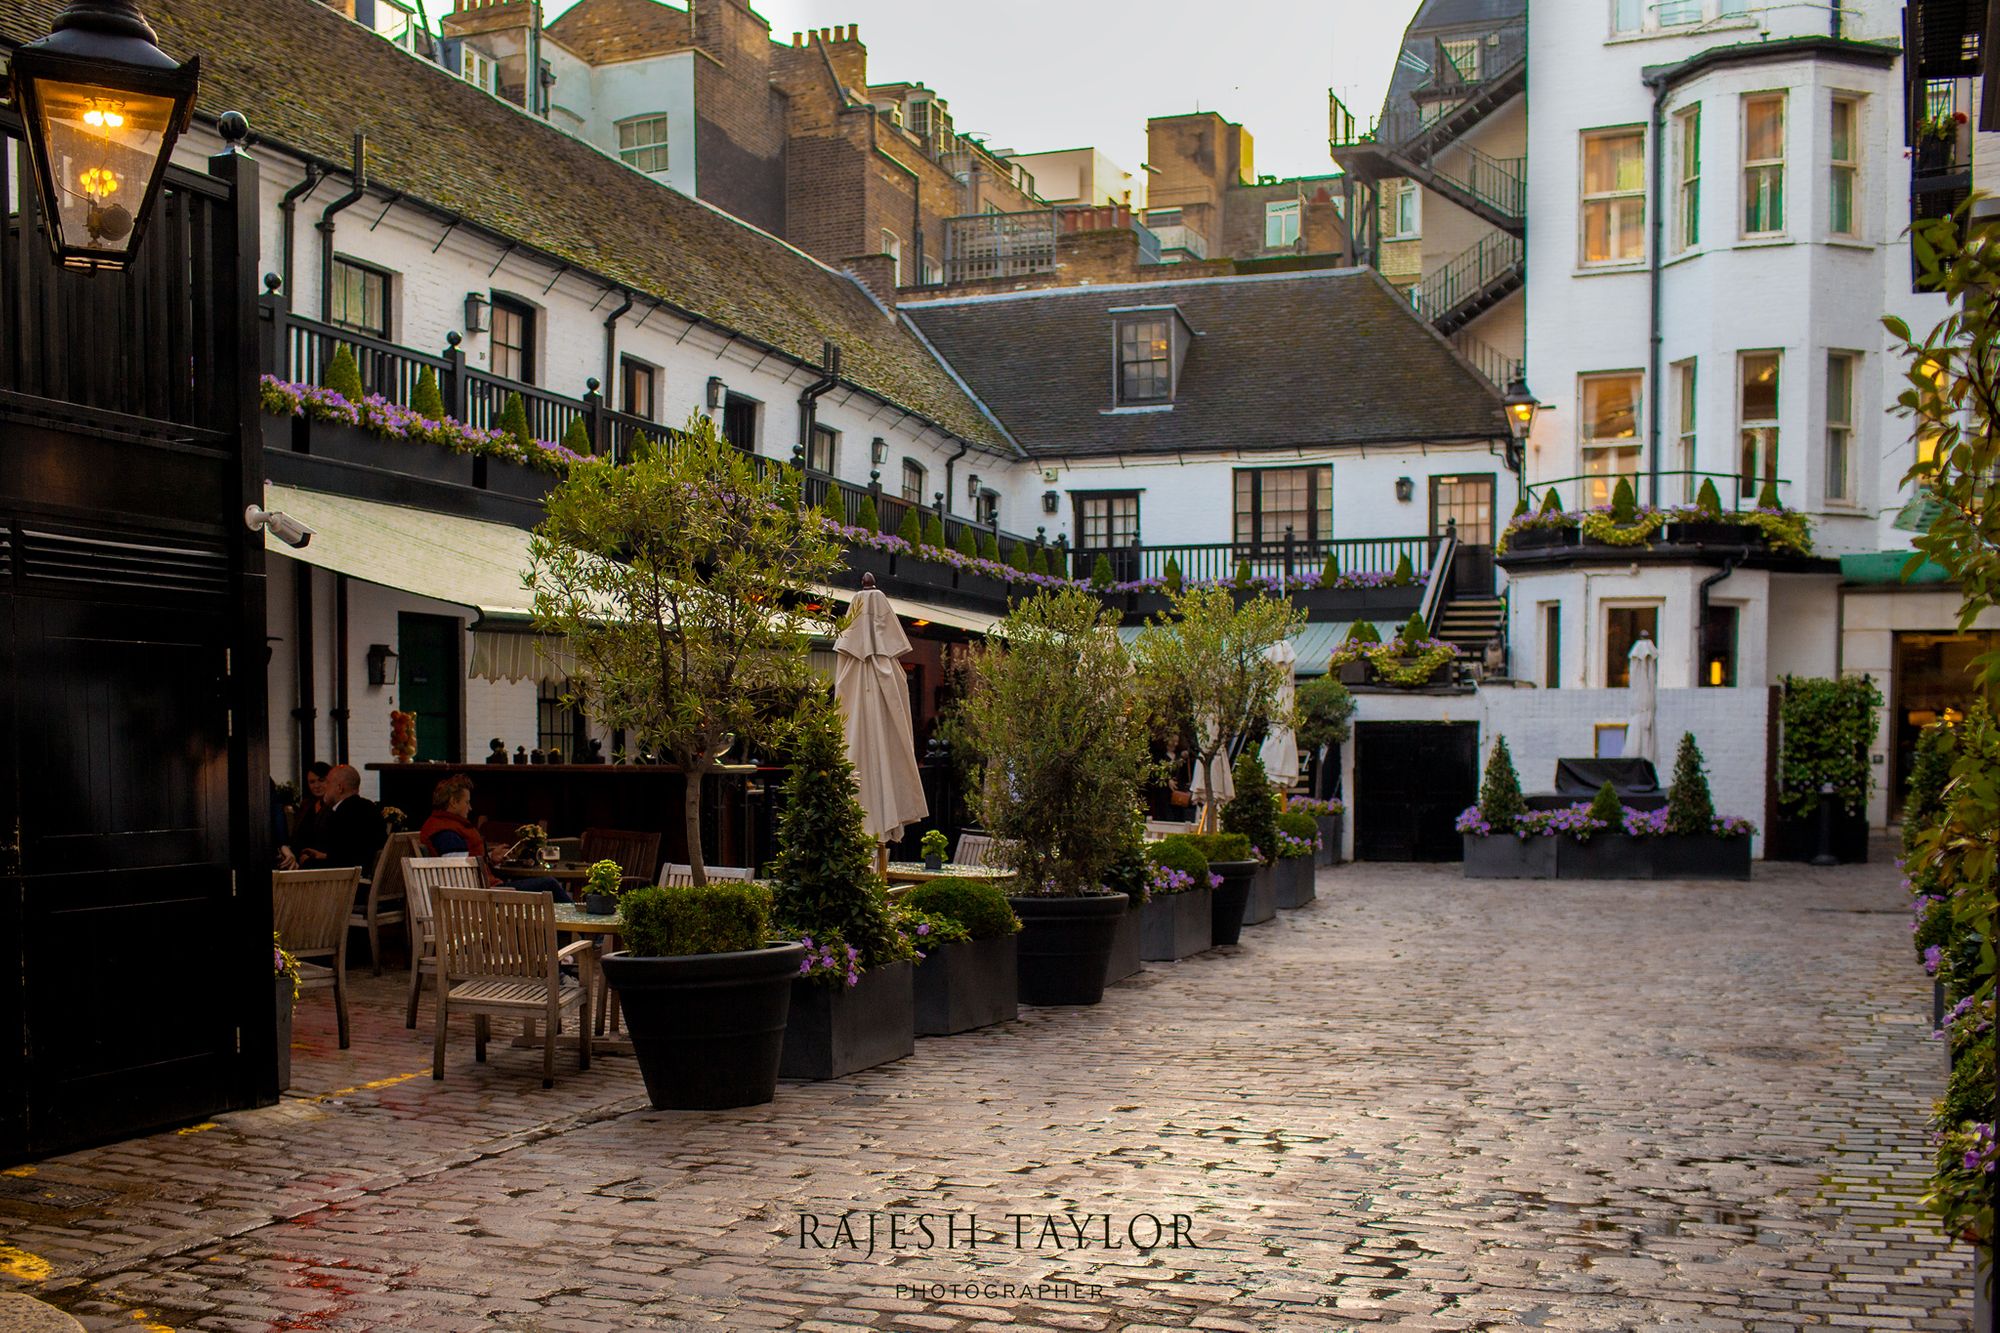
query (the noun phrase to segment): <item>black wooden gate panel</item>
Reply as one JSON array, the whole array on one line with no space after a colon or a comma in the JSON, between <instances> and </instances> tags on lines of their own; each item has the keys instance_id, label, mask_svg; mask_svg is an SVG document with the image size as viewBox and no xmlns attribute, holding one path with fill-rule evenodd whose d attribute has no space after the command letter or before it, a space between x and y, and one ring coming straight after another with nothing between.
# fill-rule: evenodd
<instances>
[{"instance_id":1,"label":"black wooden gate panel","mask_svg":"<svg viewBox=\"0 0 2000 1333\"><path fill-rule=\"evenodd\" d=\"M1458 814L1476 801L1478 729L1475 723L1377 722L1357 724L1354 792L1355 852L1356 860L1399 861L1454 861L1462 858L1461 838L1454 828Z\"/></svg>"}]
</instances>

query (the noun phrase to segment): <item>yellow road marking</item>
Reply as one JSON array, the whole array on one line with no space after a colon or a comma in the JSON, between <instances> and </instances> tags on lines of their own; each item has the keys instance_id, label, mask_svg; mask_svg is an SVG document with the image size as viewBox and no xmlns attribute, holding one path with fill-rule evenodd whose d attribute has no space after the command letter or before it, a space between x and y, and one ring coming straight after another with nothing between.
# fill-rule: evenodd
<instances>
[{"instance_id":1,"label":"yellow road marking","mask_svg":"<svg viewBox=\"0 0 2000 1333\"><path fill-rule=\"evenodd\" d=\"M24 1282L37 1283L44 1281L52 1275L54 1266L39 1256L0 1242L0 1273Z\"/></svg>"},{"instance_id":2,"label":"yellow road marking","mask_svg":"<svg viewBox=\"0 0 2000 1333\"><path fill-rule=\"evenodd\" d=\"M136 1322L148 1333L174 1333L170 1326L158 1323L148 1322L149 1312L142 1309L131 1310L131 1318Z\"/></svg>"},{"instance_id":3,"label":"yellow road marking","mask_svg":"<svg viewBox=\"0 0 2000 1333\"><path fill-rule=\"evenodd\" d=\"M28 1177L37 1173L38 1167L31 1165L24 1165L0 1170L0 1175L12 1177Z\"/></svg>"},{"instance_id":4,"label":"yellow road marking","mask_svg":"<svg viewBox=\"0 0 2000 1333\"><path fill-rule=\"evenodd\" d=\"M360 1092L378 1090L399 1084L426 1074L429 1070L420 1070L374 1080L350 1087L298 1099L307 1102L321 1102L340 1098Z\"/></svg>"},{"instance_id":5,"label":"yellow road marking","mask_svg":"<svg viewBox=\"0 0 2000 1333\"><path fill-rule=\"evenodd\" d=\"M176 1131L178 1136L187 1136L219 1128L215 1122L204 1122L194 1125L185 1127Z\"/></svg>"}]
</instances>

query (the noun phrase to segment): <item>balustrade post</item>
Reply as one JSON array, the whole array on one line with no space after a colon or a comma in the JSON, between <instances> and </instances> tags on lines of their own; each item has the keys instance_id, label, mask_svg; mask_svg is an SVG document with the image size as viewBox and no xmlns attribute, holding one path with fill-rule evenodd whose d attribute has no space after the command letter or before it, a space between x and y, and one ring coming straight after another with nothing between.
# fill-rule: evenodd
<instances>
[{"instance_id":1,"label":"balustrade post","mask_svg":"<svg viewBox=\"0 0 2000 1333\"><path fill-rule=\"evenodd\" d=\"M262 371L284 380L292 379L289 357L289 332L287 321L289 313L285 299L280 294L281 279L275 274L267 273L263 279L265 292L259 299L259 363Z\"/></svg>"},{"instance_id":2,"label":"balustrade post","mask_svg":"<svg viewBox=\"0 0 2000 1333\"><path fill-rule=\"evenodd\" d=\"M876 524L878 531L885 520L885 515L883 509L883 495L879 470L871 470L870 476L869 493L876 515Z\"/></svg>"},{"instance_id":3,"label":"balustrade post","mask_svg":"<svg viewBox=\"0 0 2000 1333\"><path fill-rule=\"evenodd\" d=\"M456 330L447 333L447 347L443 355L446 365L440 387L447 414L461 423L470 424L468 409L469 385L465 372L466 358L461 347L462 337Z\"/></svg>"},{"instance_id":4,"label":"balustrade post","mask_svg":"<svg viewBox=\"0 0 2000 1333\"><path fill-rule=\"evenodd\" d=\"M1295 539L1293 526L1288 524L1284 529L1283 550L1283 575L1289 579L1295 572Z\"/></svg>"},{"instance_id":5,"label":"balustrade post","mask_svg":"<svg viewBox=\"0 0 2000 1333\"><path fill-rule=\"evenodd\" d=\"M613 452L606 428L607 424L600 381L594 376L587 379L587 390L584 400L587 418L586 427L591 443L591 454L596 455L605 455Z\"/></svg>"}]
</instances>

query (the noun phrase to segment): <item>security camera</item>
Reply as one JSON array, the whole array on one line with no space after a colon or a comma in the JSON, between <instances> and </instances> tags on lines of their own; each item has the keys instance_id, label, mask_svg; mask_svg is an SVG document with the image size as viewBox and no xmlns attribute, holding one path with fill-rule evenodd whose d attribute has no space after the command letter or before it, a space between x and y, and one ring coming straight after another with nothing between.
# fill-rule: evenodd
<instances>
[{"instance_id":1,"label":"security camera","mask_svg":"<svg viewBox=\"0 0 2000 1333\"><path fill-rule=\"evenodd\" d=\"M315 534L314 529L281 511L267 511L254 504L247 507L244 514L246 525L252 532L267 531L289 546L300 549L305 548Z\"/></svg>"}]
</instances>

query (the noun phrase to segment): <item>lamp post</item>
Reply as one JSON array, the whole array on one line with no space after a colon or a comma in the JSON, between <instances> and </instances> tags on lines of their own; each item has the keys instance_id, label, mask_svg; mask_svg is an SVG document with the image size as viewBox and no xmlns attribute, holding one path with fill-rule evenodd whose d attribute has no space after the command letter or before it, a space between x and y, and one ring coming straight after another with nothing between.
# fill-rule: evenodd
<instances>
[{"instance_id":1,"label":"lamp post","mask_svg":"<svg viewBox=\"0 0 2000 1333\"><path fill-rule=\"evenodd\" d=\"M1539 405L1535 396L1526 385L1524 375L1516 374L1501 402L1508 418L1509 435L1504 458L1505 466L1517 475L1518 498L1525 498L1525 451Z\"/></svg>"},{"instance_id":2,"label":"lamp post","mask_svg":"<svg viewBox=\"0 0 2000 1333\"><path fill-rule=\"evenodd\" d=\"M175 142L188 126L199 80L198 57L179 64L159 49L156 35L132 0L75 0L56 17L50 35L16 49L11 66L14 102L20 111L49 243L61 265L79 270L121 269L130 264L157 196Z\"/></svg>"}]
</instances>

